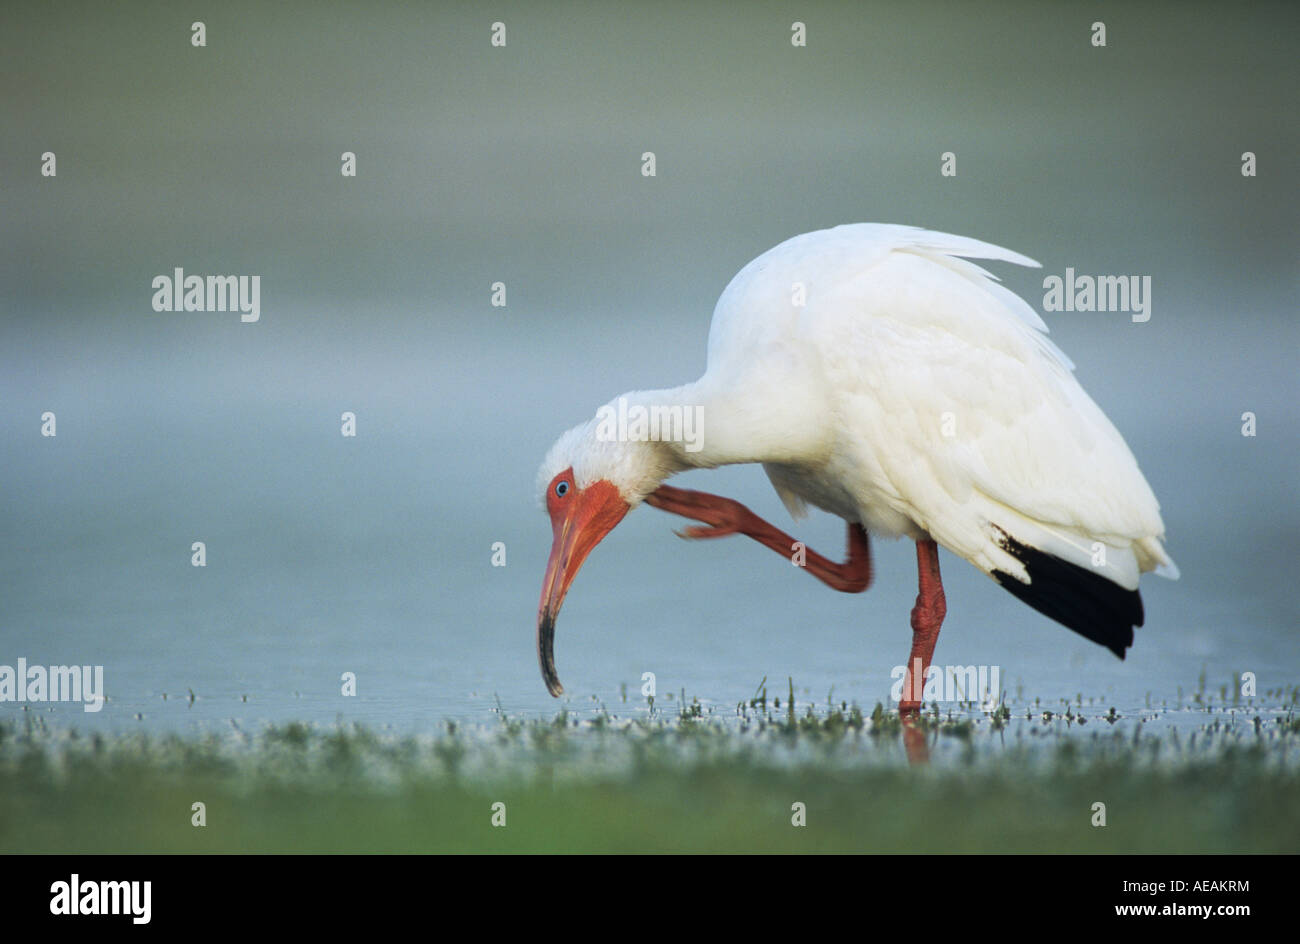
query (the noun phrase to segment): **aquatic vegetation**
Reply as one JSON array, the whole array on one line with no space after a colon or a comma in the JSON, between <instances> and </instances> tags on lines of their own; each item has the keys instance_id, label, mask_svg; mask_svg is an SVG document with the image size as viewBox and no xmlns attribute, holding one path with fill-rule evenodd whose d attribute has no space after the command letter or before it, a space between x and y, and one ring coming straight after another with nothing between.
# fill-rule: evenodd
<instances>
[{"instance_id":1,"label":"aquatic vegetation","mask_svg":"<svg viewBox=\"0 0 1300 944\"><path fill-rule=\"evenodd\" d=\"M986 709L975 703L928 705L914 724L930 750L931 764L909 767L896 710L798 696L792 679L774 699L762 680L752 698L729 708L680 692L674 713L621 702L614 711L598 700L542 718L510 716L497 702L481 723L444 722L424 733L399 735L356 724L228 725L194 734L84 734L32 714L0 723L0 851L466 851L725 850L1190 852L1195 851L1300 851L1300 723L1289 688L1269 703L1234 704L1227 693L1204 692L1198 705L1123 710L1080 695L1053 706L1007 698ZM1107 807L1109 826L1093 826L1091 810L1099 802ZM791 804L807 807L807 826L791 825ZM207 826L190 825L194 803L206 805ZM506 827L492 826L492 804L508 810Z\"/></svg>"}]
</instances>

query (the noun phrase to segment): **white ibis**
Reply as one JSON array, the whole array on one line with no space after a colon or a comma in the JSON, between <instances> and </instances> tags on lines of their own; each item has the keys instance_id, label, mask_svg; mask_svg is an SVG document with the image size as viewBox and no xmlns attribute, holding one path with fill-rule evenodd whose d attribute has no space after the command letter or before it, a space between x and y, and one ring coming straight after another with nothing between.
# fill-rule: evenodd
<instances>
[{"instance_id":1,"label":"white ibis","mask_svg":"<svg viewBox=\"0 0 1300 944\"><path fill-rule=\"evenodd\" d=\"M693 539L745 534L793 560L795 540L732 500L663 485L675 472L738 463L760 463L789 511L797 519L811 504L848 522L848 560L840 565L807 550L805 569L836 590L860 593L872 578L867 533L916 541L920 591L911 614L912 648L900 711L914 714L946 610L937 554L938 544L971 563L1027 604L1123 658L1144 618L1138 576L1148 570L1176 580L1178 570L1162 546L1164 531L1157 501L1121 435L1073 377L1071 361L1046 337L1047 327L1032 308L969 258L1039 266L1022 255L972 239L899 225L854 224L797 236L755 258L734 277L716 304L708 341L707 370L698 381L671 389L625 394L558 438L538 475L554 536L539 605L537 642L543 679L552 696L562 694L553 659L554 624L567 590L590 550L641 502L703 523L682 533ZM662 423L623 423L627 415L674 420ZM692 437L683 436L682 416L698 418Z\"/></svg>"}]
</instances>

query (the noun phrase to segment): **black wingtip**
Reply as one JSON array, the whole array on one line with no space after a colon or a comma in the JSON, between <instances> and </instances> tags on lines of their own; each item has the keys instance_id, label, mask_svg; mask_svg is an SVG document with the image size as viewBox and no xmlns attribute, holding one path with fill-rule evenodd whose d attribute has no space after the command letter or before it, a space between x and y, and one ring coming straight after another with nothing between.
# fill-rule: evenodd
<instances>
[{"instance_id":1,"label":"black wingtip","mask_svg":"<svg viewBox=\"0 0 1300 944\"><path fill-rule=\"evenodd\" d=\"M996 571L992 574L1004 588L1035 609L1088 639L1107 648L1122 660L1134 640L1134 627L1144 625L1144 611L1139 591L1123 588L1092 570L1065 561L1023 544L998 529L1000 546L1024 564L1031 581L1028 585L1003 572Z\"/></svg>"}]
</instances>

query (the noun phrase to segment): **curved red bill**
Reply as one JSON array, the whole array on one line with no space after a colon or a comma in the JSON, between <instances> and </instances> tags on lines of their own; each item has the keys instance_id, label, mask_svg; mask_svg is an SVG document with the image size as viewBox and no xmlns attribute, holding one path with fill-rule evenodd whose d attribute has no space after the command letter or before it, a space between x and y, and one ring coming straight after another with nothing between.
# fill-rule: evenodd
<instances>
[{"instance_id":1,"label":"curved red bill","mask_svg":"<svg viewBox=\"0 0 1300 944\"><path fill-rule=\"evenodd\" d=\"M553 651L555 621L569 587L588 554L626 515L630 507L611 483L602 479L581 490L574 487L571 468L555 478L549 487L547 504L553 527L553 543L544 578L538 612L537 645L540 668L549 693L557 698L564 690L556 672ZM557 484L566 483L563 495L557 495Z\"/></svg>"}]
</instances>

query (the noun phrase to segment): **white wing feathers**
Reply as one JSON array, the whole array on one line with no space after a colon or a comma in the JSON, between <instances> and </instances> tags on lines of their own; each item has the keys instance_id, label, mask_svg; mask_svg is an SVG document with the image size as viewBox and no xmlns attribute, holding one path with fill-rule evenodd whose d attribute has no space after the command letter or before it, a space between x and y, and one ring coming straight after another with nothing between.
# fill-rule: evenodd
<instances>
[{"instance_id":1,"label":"white wing feathers","mask_svg":"<svg viewBox=\"0 0 1300 944\"><path fill-rule=\"evenodd\" d=\"M780 495L794 513L805 499L827 509L829 492L851 493L866 526L885 534L929 535L990 574L997 570L1027 582L1025 566L998 544L996 527L1021 543L1097 572L1131 590L1144 570L1176 578L1178 570L1161 546L1164 530L1156 500L1123 438L1073 377L1071 361L1046 337L1046 325L1032 308L967 257L1039 265L1019 254L977 240L902 226L858 224L795 237L756 259L736 276L719 301L710 334L710 373L742 373L757 380L752 364L779 343L785 361L820 364L824 394L818 423L829 424L830 452L815 457L795 475L768 468ZM806 305L791 312L791 284L806 285Z\"/></svg>"}]
</instances>

